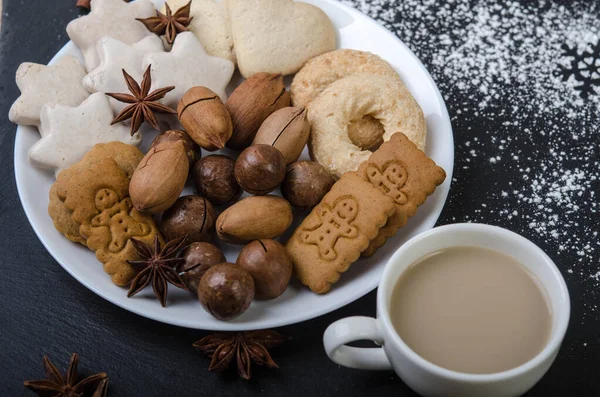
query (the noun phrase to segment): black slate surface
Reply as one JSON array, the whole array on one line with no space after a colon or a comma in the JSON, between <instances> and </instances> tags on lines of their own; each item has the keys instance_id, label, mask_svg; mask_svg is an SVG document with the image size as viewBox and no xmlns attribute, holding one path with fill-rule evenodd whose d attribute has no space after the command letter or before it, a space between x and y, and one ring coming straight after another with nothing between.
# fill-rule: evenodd
<instances>
[{"instance_id":1,"label":"black slate surface","mask_svg":"<svg viewBox=\"0 0 600 397\"><path fill-rule=\"evenodd\" d=\"M414 395L391 371L373 372L352 370L340 367L328 360L322 348L322 334L327 325L340 318L352 315L375 315L375 292L337 311L313 320L280 329L281 333L292 336L293 341L273 351L273 356L281 368L277 371L254 368L254 380L248 382L238 379L233 371L220 376L207 372L208 360L193 349L190 345L206 333L167 325L146 319L116 307L83 287L56 263L37 239L22 210L16 189L13 170L14 126L6 119L10 105L18 95L13 74L20 63L26 61L46 63L68 39L64 30L67 23L79 14L72 0L4 0L2 31L0 38L0 247L0 385L0 396L28 396L33 394L22 387L23 380L42 378L41 360L45 353L64 369L71 352L79 352L81 372L106 371L110 377L110 396L277 395L334 395L338 396L381 395ZM600 394L600 348L599 344L600 320L597 314L587 312L584 306L594 303L583 301L585 284L573 278L567 278L572 300L572 316L569 330L557 360L543 380L529 392L526 396L591 396ZM438 224L469 220L474 210L468 203L481 202L511 175L497 176L493 183L486 171L486 155L471 159L468 171L461 172L461 166L467 157L466 148L459 144L478 135L479 130L493 128L493 121L470 116L463 119L453 117L457 145L455 174L449 200ZM541 240L517 219L494 222L523 234L542 246L554 258L555 246ZM561 256L557 264L564 272L571 260L576 261L575 251ZM461 99L453 96L448 101L450 115L454 117ZM448 99L450 93L442 92Z\"/></svg>"}]
</instances>

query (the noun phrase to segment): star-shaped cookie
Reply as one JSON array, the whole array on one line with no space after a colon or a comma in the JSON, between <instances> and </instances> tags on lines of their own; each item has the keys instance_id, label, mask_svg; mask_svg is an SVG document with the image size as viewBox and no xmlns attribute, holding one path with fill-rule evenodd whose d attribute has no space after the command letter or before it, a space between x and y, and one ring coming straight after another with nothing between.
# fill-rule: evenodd
<instances>
[{"instance_id":1,"label":"star-shaped cookie","mask_svg":"<svg viewBox=\"0 0 600 397\"><path fill-rule=\"evenodd\" d=\"M106 95L102 93L94 93L78 107L72 107L61 105L45 105L42 109L40 131L42 138L32 146L28 154L30 160L35 166L45 169L53 170L56 176L61 171L80 161L88 151L98 143L117 141L138 146L141 141L141 136L138 132L132 136L128 127L120 123L110 125L114 117L112 108Z\"/></svg>"},{"instance_id":2,"label":"star-shaped cookie","mask_svg":"<svg viewBox=\"0 0 600 397\"><path fill-rule=\"evenodd\" d=\"M110 37L103 37L97 42L97 47L101 63L98 67L91 71L83 80L84 87L91 92L114 93L119 93L128 92L128 88L122 72L123 68L136 81L141 81L143 72L142 67L142 61L145 54L155 52L164 52L162 41L157 35L151 35L134 44L130 45ZM112 108L118 115L128 104L109 98Z\"/></svg>"},{"instance_id":3,"label":"star-shaped cookie","mask_svg":"<svg viewBox=\"0 0 600 397\"><path fill-rule=\"evenodd\" d=\"M85 74L85 70L79 61L74 56L63 56L56 64L49 66L26 62L21 64L16 73L16 83L21 92L21 96L13 103L9 113L9 119L14 123L21 125L29 125L38 126L40 122L40 113L43 105L50 103L74 106L81 104L89 95L81 82Z\"/></svg>"},{"instance_id":4,"label":"star-shaped cookie","mask_svg":"<svg viewBox=\"0 0 600 397\"><path fill-rule=\"evenodd\" d=\"M147 18L155 15L155 8L149 0L143 0L127 3L122 0L93 0L91 6L91 12L87 15L71 21L67 26L67 32L70 38L81 50L84 55L86 70L91 71L99 65L100 61L96 46L97 41L106 36L117 39L127 44L132 44L151 34L142 23L135 18Z\"/></svg>"},{"instance_id":5,"label":"star-shaped cookie","mask_svg":"<svg viewBox=\"0 0 600 397\"><path fill-rule=\"evenodd\" d=\"M176 108L181 97L191 88L195 86L203 86L207 87L219 95L223 102L227 101L225 90L234 72L234 65L231 61L217 57L209 56L193 33L185 32L178 35L170 52L148 54L144 57L142 70L151 65L153 87L175 86L176 88L165 96L163 103L170 107Z\"/></svg>"}]
</instances>

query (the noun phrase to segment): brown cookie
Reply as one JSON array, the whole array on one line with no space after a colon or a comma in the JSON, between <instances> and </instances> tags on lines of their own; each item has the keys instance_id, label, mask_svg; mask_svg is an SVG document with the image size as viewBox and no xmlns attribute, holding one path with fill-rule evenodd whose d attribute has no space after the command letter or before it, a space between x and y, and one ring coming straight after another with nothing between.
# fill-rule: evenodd
<instances>
[{"instance_id":1,"label":"brown cookie","mask_svg":"<svg viewBox=\"0 0 600 397\"><path fill-rule=\"evenodd\" d=\"M57 191L58 186L55 182L51 188L49 193L50 199L48 209L49 214L53 221L55 228L69 240L86 246L85 238L82 237L79 231L79 225L71 219L72 212L67 209L62 201L58 198Z\"/></svg>"},{"instance_id":2,"label":"brown cookie","mask_svg":"<svg viewBox=\"0 0 600 397\"><path fill-rule=\"evenodd\" d=\"M295 231L286 245L286 249L293 262L296 276L313 291L319 293L326 293L339 278L368 246L370 241L377 236L379 230L395 210L394 201L353 172L348 172L338 181Z\"/></svg>"},{"instance_id":3,"label":"brown cookie","mask_svg":"<svg viewBox=\"0 0 600 397\"><path fill-rule=\"evenodd\" d=\"M61 183L69 180L75 175L80 172L84 165L99 161L106 158L112 158L126 174L129 179L143 157L143 153L136 147L119 142L111 142L109 143L95 145L92 149L84 158L81 162L60 173L55 184L54 183L49 193L50 199L48 210L51 217L53 219L55 228L69 240L85 245L85 240L81 235L79 231L79 225L71 219L71 212L64 205L63 201L58 196L58 188Z\"/></svg>"},{"instance_id":4,"label":"brown cookie","mask_svg":"<svg viewBox=\"0 0 600 397\"><path fill-rule=\"evenodd\" d=\"M396 133L376 151L370 156L368 161L361 164L357 172L365 180L393 199L396 206L396 211L388 220L385 226L381 228L376 238L372 240L368 248L363 252L362 256L372 256L378 248L384 245L387 239L395 235L398 231L426 200L445 179L446 173L420 150L402 133Z\"/></svg>"},{"instance_id":5,"label":"brown cookie","mask_svg":"<svg viewBox=\"0 0 600 397\"><path fill-rule=\"evenodd\" d=\"M143 215L134 209L129 198L129 178L142 156L138 149L116 142L97 145L85 156L83 160L60 174L52 188L49 211L58 230L72 240L83 243L96 253L96 257L104 264L104 268L115 284L123 286L128 284L135 275L135 271L126 261L138 259L137 253L129 241L129 237L134 237L148 244L152 243L159 230L150 216ZM76 226L79 231L79 238L74 231ZM69 221L66 214L70 214Z\"/></svg>"}]
</instances>

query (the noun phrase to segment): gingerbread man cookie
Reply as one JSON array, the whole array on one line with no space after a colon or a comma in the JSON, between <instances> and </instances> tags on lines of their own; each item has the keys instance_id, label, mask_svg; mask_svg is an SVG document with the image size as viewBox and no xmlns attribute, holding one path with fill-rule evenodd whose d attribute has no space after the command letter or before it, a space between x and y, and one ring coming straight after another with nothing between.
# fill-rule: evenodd
<instances>
[{"instance_id":1,"label":"gingerbread man cookie","mask_svg":"<svg viewBox=\"0 0 600 397\"><path fill-rule=\"evenodd\" d=\"M400 161L391 161L386 163L381 167L377 166L376 164L370 163L367 166L365 175L370 183L378 188L387 195L394 199L395 203L401 205L406 203L408 199L406 193L403 189L406 183L408 175L406 170Z\"/></svg>"},{"instance_id":2,"label":"gingerbread man cookie","mask_svg":"<svg viewBox=\"0 0 600 397\"><path fill-rule=\"evenodd\" d=\"M58 230L73 230L73 224L78 226L80 235L87 247L96 253L97 259L104 263L104 270L108 273L115 284L123 286L128 284L136 273L126 260L136 260L140 257L128 239L132 236L148 244L152 243L159 232L151 216L141 214L133 207L129 198L129 178L127 172L116 162L117 157L127 168L131 168L127 159L132 159L124 145L114 142L108 147L103 145L97 150L93 149L78 163L60 174L52 189L49 211ZM64 214L70 214L70 223L65 224ZM122 153L110 154L111 150Z\"/></svg>"},{"instance_id":3,"label":"gingerbread man cookie","mask_svg":"<svg viewBox=\"0 0 600 397\"><path fill-rule=\"evenodd\" d=\"M351 223L356 219L358 212L358 204L355 198L351 196L337 198L332 207L324 203L316 214L318 219L315 225L306 225L302 230L303 232L302 239L305 243L316 245L319 250L319 255L326 260L333 260L337 258L337 254L335 246L339 238L345 238L352 239L358 237L358 229Z\"/></svg>"},{"instance_id":4,"label":"gingerbread man cookie","mask_svg":"<svg viewBox=\"0 0 600 397\"><path fill-rule=\"evenodd\" d=\"M87 246L96 253L96 257L104 264L104 269L112 278L116 285L126 285L135 274L134 270L125 261L135 256L133 247L129 241L131 237L148 242L148 237L156 235L157 229L153 222L148 221L151 217L139 213L133 206L129 197L124 198L115 191L104 187L96 192L94 205L97 213L89 222L83 222L80 227L80 233L86 240Z\"/></svg>"},{"instance_id":5,"label":"gingerbread man cookie","mask_svg":"<svg viewBox=\"0 0 600 397\"><path fill-rule=\"evenodd\" d=\"M426 200L445 179L446 175L444 170L438 166L420 150L402 133L398 132L392 136L390 140L382 144L380 148L371 155L367 161L360 165L358 172L360 176L386 195L394 200L396 211L388 220L385 226L381 228L377 237L371 241L370 245L361 255L370 256L374 254L378 248L385 244L386 240L395 235L398 231Z\"/></svg>"},{"instance_id":6,"label":"gingerbread man cookie","mask_svg":"<svg viewBox=\"0 0 600 397\"><path fill-rule=\"evenodd\" d=\"M296 230L286 245L286 251L293 263L296 276L313 291L319 293L326 293L340 277L368 246L370 241L377 236L378 232L395 210L395 204L392 199L364 180L354 172L348 172L342 176Z\"/></svg>"},{"instance_id":7,"label":"gingerbread man cookie","mask_svg":"<svg viewBox=\"0 0 600 397\"><path fill-rule=\"evenodd\" d=\"M82 164L88 165L106 158L114 160L117 164L125 173L130 180L134 171L143 157L143 153L136 147L117 141L113 141L105 144L97 144L93 148L85 157L86 161L78 163L80 166L74 166L60 173L56 182L67 181L74 177L78 172L81 172ZM68 210L58 196L58 187L60 183L56 183L51 186L49 197L49 213L54 222L55 228L62 234L71 241L86 245L86 240L81 234L79 230L79 224L72 220L72 212Z\"/></svg>"},{"instance_id":8,"label":"gingerbread man cookie","mask_svg":"<svg viewBox=\"0 0 600 397\"><path fill-rule=\"evenodd\" d=\"M101 189L96 193L95 206L99 214L91 219L90 225L82 225L82 235L86 237L89 245L100 245L99 243L90 241L91 236L110 236L110 241L107 246L107 250L113 253L117 253L124 249L130 237L142 237L147 235L151 232L151 228L145 223L138 222L129 215L133 206L129 197L119 201L117 193L109 189Z\"/></svg>"},{"instance_id":9,"label":"gingerbread man cookie","mask_svg":"<svg viewBox=\"0 0 600 397\"><path fill-rule=\"evenodd\" d=\"M21 96L12 104L9 114L9 118L14 124L39 126L41 109L46 104L58 104L68 106L78 106L90 95L82 84L82 80L85 75L85 70L79 61L74 56L64 56L53 65L49 66L26 62L20 65L16 73L16 83L21 92Z\"/></svg>"},{"instance_id":10,"label":"gingerbread man cookie","mask_svg":"<svg viewBox=\"0 0 600 397\"><path fill-rule=\"evenodd\" d=\"M82 51L85 61L86 70L91 71L99 65L100 59L97 51L96 44L102 37L108 36L129 44L135 43L147 36L153 34L141 23L135 18L148 18L155 15L155 7L149 0L140 0L129 3L119 0L92 0L90 13L72 21L67 25L67 33L69 37Z\"/></svg>"}]
</instances>

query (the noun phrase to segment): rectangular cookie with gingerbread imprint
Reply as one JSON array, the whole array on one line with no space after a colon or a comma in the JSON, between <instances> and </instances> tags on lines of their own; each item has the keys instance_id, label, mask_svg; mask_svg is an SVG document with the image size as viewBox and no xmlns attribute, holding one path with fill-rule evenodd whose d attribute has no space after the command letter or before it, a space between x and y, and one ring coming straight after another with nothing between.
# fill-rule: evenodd
<instances>
[{"instance_id":1,"label":"rectangular cookie with gingerbread imprint","mask_svg":"<svg viewBox=\"0 0 600 397\"><path fill-rule=\"evenodd\" d=\"M394 134L390 140L384 143L371 155L367 161L361 164L357 172L366 181L394 200L396 211L388 220L385 226L380 229L376 238L372 240L369 246L361 255L366 257L371 256L391 237L415 214L417 210L445 179L447 173L419 149L402 133L398 132Z\"/></svg>"},{"instance_id":2,"label":"rectangular cookie with gingerbread imprint","mask_svg":"<svg viewBox=\"0 0 600 397\"><path fill-rule=\"evenodd\" d=\"M395 211L395 205L392 199L364 180L356 172L348 172L341 177L295 231L286 245L286 250L293 263L296 277L313 291L320 294L328 292L331 287L359 256L369 246L369 242L378 235L379 230Z\"/></svg>"}]
</instances>

